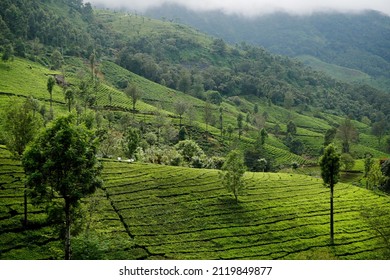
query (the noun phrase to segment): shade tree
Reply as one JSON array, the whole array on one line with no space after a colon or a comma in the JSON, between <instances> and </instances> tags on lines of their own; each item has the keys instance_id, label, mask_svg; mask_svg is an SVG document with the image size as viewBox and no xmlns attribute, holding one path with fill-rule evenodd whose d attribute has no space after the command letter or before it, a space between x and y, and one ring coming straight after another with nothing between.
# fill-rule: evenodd
<instances>
[{"instance_id":1,"label":"shade tree","mask_svg":"<svg viewBox=\"0 0 390 280\"><path fill-rule=\"evenodd\" d=\"M30 195L38 201L49 203L59 197L62 201L60 207L63 217L62 223L64 226L64 245L65 259L71 259L71 229L76 217L73 215L80 204L82 198L95 192L98 187L102 186L102 182L99 176L101 172L102 168L96 157L97 149L97 139L94 133L81 125L76 125L74 116L70 115L65 117L61 117L55 120L52 125L42 132L25 152L23 156L22 163L27 176L27 186L31 189Z\"/></svg>"},{"instance_id":2,"label":"shade tree","mask_svg":"<svg viewBox=\"0 0 390 280\"><path fill-rule=\"evenodd\" d=\"M233 194L237 204L238 202L238 197L241 193L245 186L243 177L245 172L245 168L244 159L241 151L237 150L233 150L228 154L222 167L222 172L219 174L222 180L222 184L227 190Z\"/></svg>"},{"instance_id":3,"label":"shade tree","mask_svg":"<svg viewBox=\"0 0 390 280\"><path fill-rule=\"evenodd\" d=\"M325 148L324 153L321 157L319 162L321 170L321 176L325 185L329 186L330 190L330 241L331 245L334 245L334 211L333 206L334 190L334 186L338 183L340 176L339 171L340 173L340 155L336 151L335 147L331 144Z\"/></svg>"}]
</instances>

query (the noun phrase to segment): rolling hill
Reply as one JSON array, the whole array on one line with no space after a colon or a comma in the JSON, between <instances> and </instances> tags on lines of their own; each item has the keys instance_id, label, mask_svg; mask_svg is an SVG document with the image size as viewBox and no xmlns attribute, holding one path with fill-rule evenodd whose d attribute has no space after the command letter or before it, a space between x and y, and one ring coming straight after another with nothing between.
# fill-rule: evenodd
<instances>
[{"instance_id":1,"label":"rolling hill","mask_svg":"<svg viewBox=\"0 0 390 280\"><path fill-rule=\"evenodd\" d=\"M306 62L309 55L322 63L308 63L314 69L325 72L336 79L351 82L350 78L344 75L352 71L364 72L364 76L355 76L352 81L360 83L366 83L389 92L390 86L389 79L390 61L388 49L390 48L390 17L375 11L368 11L354 14L331 12L318 12L311 15L300 16L283 13L277 13L250 18L236 15L227 15L220 11L200 12L192 11L180 6L167 4L157 8L150 9L144 14L157 18L188 24L202 31L235 44L246 42L264 47L272 52L299 58L304 57L302 61ZM346 68L346 72L328 72L329 64ZM367 80L367 74L372 78Z\"/></svg>"},{"instance_id":2,"label":"rolling hill","mask_svg":"<svg viewBox=\"0 0 390 280\"><path fill-rule=\"evenodd\" d=\"M152 19L135 13L95 10L79 1L21 1L11 5L11 1L0 2L0 24L8 28L0 30L0 54L14 48L14 58L0 62L0 116L15 103L29 99L36 101L45 124L50 121L46 114L50 99L47 87L48 76L63 75L75 94L69 105L80 122L85 122L99 133L107 133L106 142L100 141L110 152L98 154L103 166L104 186L83 202L79 214L81 222L72 229L79 234L72 239L75 258L94 259L388 259L388 249L381 235L389 224L389 197L381 192L362 188L363 158L368 151L376 158L388 158L383 145L372 134L371 124L382 117L388 121L390 105L384 92L365 86L342 83L286 57L272 54L263 49L246 44L233 46L182 24ZM64 252L57 227L48 220L45 205L28 205L30 223L27 229L22 227L24 174L20 162L12 157L4 144L6 132L0 124L0 259L61 259ZM247 187L237 205L222 186L218 170L189 168L189 164L177 167L150 163L146 156L130 164L124 155L122 140L129 128L139 129L141 137L139 152L171 151L178 142L178 133L181 127L176 107L178 100L188 105L182 122L187 132L186 137L198 143L205 153L205 158L224 157L232 148L247 152L257 145L260 129L265 128L268 134L259 156L269 159L273 173L247 172L244 177ZM351 145L351 154L360 161L355 170L357 186L338 184L336 190L336 246L330 248L328 242L328 191L318 177L318 161L326 132L342 123L347 115L354 119L353 123L359 134L359 142ZM68 102L65 98L65 88L55 84L53 94L54 117L68 114ZM7 18L9 9L23 11L16 26ZM134 85L141 96L134 108L128 85ZM288 146L287 137L302 143L303 150L295 152ZM290 120L297 126L293 137L286 132ZM243 119L242 136L236 119L241 115ZM293 172L291 163L297 163L305 167ZM148 143L148 134L160 139ZM37 14L42 15L33 26L33 19ZM335 138L336 145L341 148L341 141ZM23 14L30 17L30 21L23 20ZM230 136L227 130L229 126L233 129ZM206 120L206 109L211 116ZM53 67L58 61L62 67ZM23 30L30 30L25 37ZM275 173L280 170L290 173Z\"/></svg>"}]
</instances>

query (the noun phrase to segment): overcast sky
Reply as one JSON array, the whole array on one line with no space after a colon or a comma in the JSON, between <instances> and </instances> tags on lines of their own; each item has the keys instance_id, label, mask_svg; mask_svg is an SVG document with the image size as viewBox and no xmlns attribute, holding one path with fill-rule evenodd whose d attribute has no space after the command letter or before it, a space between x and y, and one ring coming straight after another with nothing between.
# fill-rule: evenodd
<instances>
[{"instance_id":1,"label":"overcast sky","mask_svg":"<svg viewBox=\"0 0 390 280\"><path fill-rule=\"evenodd\" d=\"M221 10L227 13L234 13L251 16L261 14L268 13L277 10L281 10L296 14L304 14L311 13L315 11L327 11L332 10L346 12L356 12L368 9L377 10L390 15L390 0L85 0L85 2L90 2L93 4L104 4L105 6L117 8L124 7L134 10L142 11L150 7L157 7L164 3L174 3L183 5L196 10Z\"/></svg>"}]
</instances>

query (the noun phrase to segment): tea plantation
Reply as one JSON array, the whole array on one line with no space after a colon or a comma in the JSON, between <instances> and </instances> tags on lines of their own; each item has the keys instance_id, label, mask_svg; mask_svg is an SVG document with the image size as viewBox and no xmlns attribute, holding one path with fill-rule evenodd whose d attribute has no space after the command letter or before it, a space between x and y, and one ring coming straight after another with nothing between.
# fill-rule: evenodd
<instances>
[{"instance_id":1,"label":"tea plantation","mask_svg":"<svg viewBox=\"0 0 390 280\"><path fill-rule=\"evenodd\" d=\"M233 197L221 186L218 171L103 160L104 169L103 173L104 185L94 196L85 200L83 206L85 226L78 237L73 238L74 255L80 258L121 259L387 259L389 250L381 234L390 224L390 197L347 184L337 184L335 191L335 246L329 246L329 192L320 179L303 175L278 173L245 173L246 188L236 204ZM24 231L21 221L23 217L23 171L19 163L11 159L9 154L2 145L0 151L0 210L0 259L62 259L62 246L57 234L45 220L46 215L43 207L29 205L30 228Z\"/></svg>"}]
</instances>

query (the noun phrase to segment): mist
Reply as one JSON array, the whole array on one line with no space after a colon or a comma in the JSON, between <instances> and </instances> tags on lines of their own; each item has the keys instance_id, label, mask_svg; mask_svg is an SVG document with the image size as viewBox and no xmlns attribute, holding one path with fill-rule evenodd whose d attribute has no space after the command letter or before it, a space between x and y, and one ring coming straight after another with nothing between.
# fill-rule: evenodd
<instances>
[{"instance_id":1,"label":"mist","mask_svg":"<svg viewBox=\"0 0 390 280\"><path fill-rule=\"evenodd\" d=\"M123 0L88 0L94 5L98 5L111 8L126 8L130 10L144 11L149 8L155 8L165 4L178 4L193 10L200 11L218 10L228 14L236 14L246 16L254 16L271 13L277 11L287 12L292 14L301 15L310 14L314 12L326 11L349 12L357 13L366 10L376 10L388 15L390 15L390 0L299 0L211 0Z\"/></svg>"}]
</instances>

